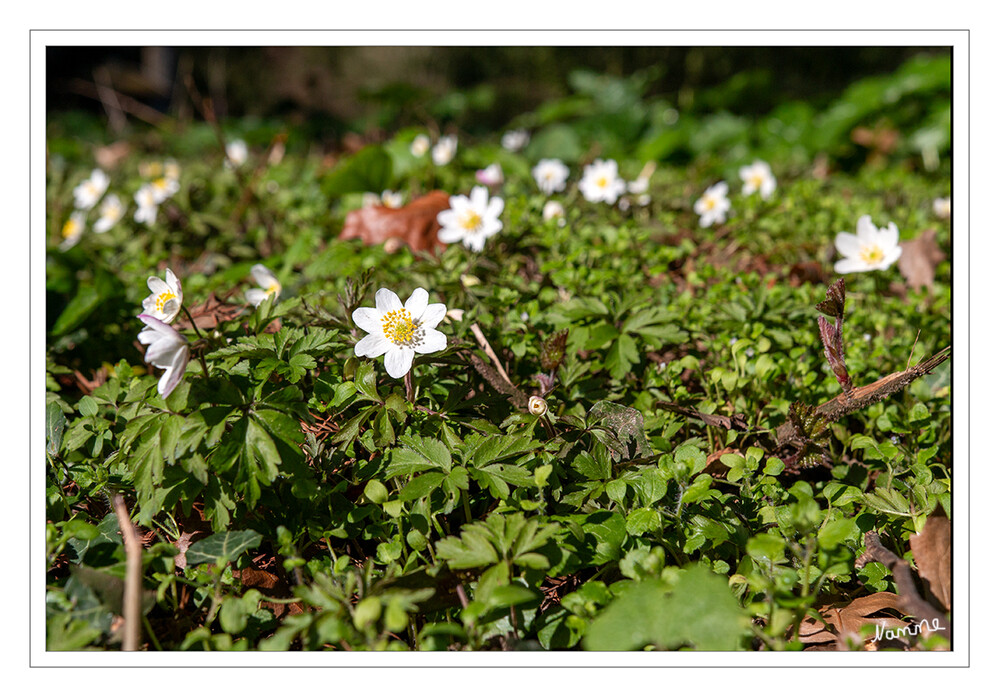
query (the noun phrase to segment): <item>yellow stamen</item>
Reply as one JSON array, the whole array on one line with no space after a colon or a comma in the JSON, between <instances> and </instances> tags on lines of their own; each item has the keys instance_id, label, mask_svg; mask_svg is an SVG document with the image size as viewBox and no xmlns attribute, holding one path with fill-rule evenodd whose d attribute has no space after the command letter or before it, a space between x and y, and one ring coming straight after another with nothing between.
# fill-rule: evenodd
<instances>
[{"instance_id":1,"label":"yellow stamen","mask_svg":"<svg viewBox=\"0 0 999 697\"><path fill-rule=\"evenodd\" d=\"M482 225L482 219L480 215L473 211L467 211L461 223L462 227L469 231L477 230Z\"/></svg>"},{"instance_id":2,"label":"yellow stamen","mask_svg":"<svg viewBox=\"0 0 999 697\"><path fill-rule=\"evenodd\" d=\"M384 336L397 345L412 344L419 336L419 324L414 321L409 311L404 308L387 312L382 318L382 328Z\"/></svg>"},{"instance_id":3,"label":"yellow stamen","mask_svg":"<svg viewBox=\"0 0 999 697\"><path fill-rule=\"evenodd\" d=\"M607 177L601 176L596 181L597 186L600 188L606 188L608 184L608 180Z\"/></svg>"},{"instance_id":4,"label":"yellow stamen","mask_svg":"<svg viewBox=\"0 0 999 697\"><path fill-rule=\"evenodd\" d=\"M74 219L70 219L65 222L61 232L63 238L67 239L76 235L79 231L79 225Z\"/></svg>"},{"instance_id":5,"label":"yellow stamen","mask_svg":"<svg viewBox=\"0 0 999 697\"><path fill-rule=\"evenodd\" d=\"M280 293L281 287L279 283L275 282L269 285L265 288L265 292L271 295L276 295Z\"/></svg>"},{"instance_id":6,"label":"yellow stamen","mask_svg":"<svg viewBox=\"0 0 999 697\"><path fill-rule=\"evenodd\" d=\"M860 255L859 254L861 260L870 265L874 265L882 262L885 256L883 251L878 245L869 245L861 248Z\"/></svg>"},{"instance_id":7,"label":"yellow stamen","mask_svg":"<svg viewBox=\"0 0 999 697\"><path fill-rule=\"evenodd\" d=\"M155 300L155 309L159 312L163 312L166 305L171 301L176 301L176 295L170 291L165 291L157 296Z\"/></svg>"},{"instance_id":8,"label":"yellow stamen","mask_svg":"<svg viewBox=\"0 0 999 697\"><path fill-rule=\"evenodd\" d=\"M704 200L704 206L707 210L711 210L715 207L716 203L714 198L709 197Z\"/></svg>"}]
</instances>

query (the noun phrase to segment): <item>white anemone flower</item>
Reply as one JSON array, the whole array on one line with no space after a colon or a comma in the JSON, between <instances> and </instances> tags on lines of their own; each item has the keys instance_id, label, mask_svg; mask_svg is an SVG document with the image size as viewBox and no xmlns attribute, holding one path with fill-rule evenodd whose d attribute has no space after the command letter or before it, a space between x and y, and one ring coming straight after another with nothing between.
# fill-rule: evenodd
<instances>
[{"instance_id":1,"label":"white anemone flower","mask_svg":"<svg viewBox=\"0 0 999 697\"><path fill-rule=\"evenodd\" d=\"M410 152L415 157L421 157L427 153L430 148L430 140L428 136L423 134L420 134L415 137L410 146Z\"/></svg>"},{"instance_id":2,"label":"white anemone flower","mask_svg":"<svg viewBox=\"0 0 999 697\"><path fill-rule=\"evenodd\" d=\"M246 292L246 299L256 307L260 305L268 296L272 296L276 298L280 295L282 287L278 280L271 271L261 264L255 264L251 269L251 274L260 288L251 289Z\"/></svg>"},{"instance_id":3,"label":"white anemone flower","mask_svg":"<svg viewBox=\"0 0 999 697\"><path fill-rule=\"evenodd\" d=\"M158 392L164 398L168 397L182 378L189 360L189 344L186 338L168 324L153 316L141 313L138 318L146 324L146 328L139 332L138 338L141 344L149 346L145 355L145 361L157 368L166 369L158 384Z\"/></svg>"},{"instance_id":4,"label":"white anemone flower","mask_svg":"<svg viewBox=\"0 0 999 697\"><path fill-rule=\"evenodd\" d=\"M742 194L747 196L758 191L764 200L770 199L776 188L776 180L768 164L761 160L756 160L751 165L740 167L739 175L743 182Z\"/></svg>"},{"instance_id":5,"label":"white anemone flower","mask_svg":"<svg viewBox=\"0 0 999 697\"><path fill-rule=\"evenodd\" d=\"M376 358L383 355L386 370L392 378L402 378L410 371L415 354L426 354L444 350L446 346L446 336L435 328L445 316L447 309L443 303L428 303L430 293L422 288L416 288L404 306L396 292L383 288L375 293L375 308L362 307L355 310L352 315L354 323L368 334L355 345L354 352L359 357Z\"/></svg>"},{"instance_id":6,"label":"white anemone flower","mask_svg":"<svg viewBox=\"0 0 999 697\"><path fill-rule=\"evenodd\" d=\"M243 164L247 160L248 154L248 149L245 141L238 139L228 143L226 146L226 167L237 167Z\"/></svg>"},{"instance_id":7,"label":"white anemone flower","mask_svg":"<svg viewBox=\"0 0 999 697\"><path fill-rule=\"evenodd\" d=\"M163 203L168 198L179 191L179 182L175 179L164 176L156 179L148 185L152 192L154 201L158 204Z\"/></svg>"},{"instance_id":8,"label":"white anemone flower","mask_svg":"<svg viewBox=\"0 0 999 697\"><path fill-rule=\"evenodd\" d=\"M82 210L90 210L98 201L107 189L109 184L109 178L101 169L93 169L90 177L79 184L73 191L75 207Z\"/></svg>"},{"instance_id":9,"label":"white anemone flower","mask_svg":"<svg viewBox=\"0 0 999 697\"><path fill-rule=\"evenodd\" d=\"M134 199L137 205L137 209L134 215L135 222L144 223L150 226L155 222L158 210L158 204L156 200L156 194L151 185L145 184L134 194Z\"/></svg>"},{"instance_id":10,"label":"white anemone flower","mask_svg":"<svg viewBox=\"0 0 999 697\"><path fill-rule=\"evenodd\" d=\"M457 148L457 137L453 135L443 137L432 147L431 156L434 164L438 166L443 166L452 161L456 154Z\"/></svg>"},{"instance_id":11,"label":"white anemone flower","mask_svg":"<svg viewBox=\"0 0 999 697\"><path fill-rule=\"evenodd\" d=\"M63 240L59 246L59 250L66 250L74 246L79 240L85 229L85 223L86 213L83 211L76 211L70 215L62 227L61 234Z\"/></svg>"},{"instance_id":12,"label":"white anemone flower","mask_svg":"<svg viewBox=\"0 0 999 697\"><path fill-rule=\"evenodd\" d=\"M728 185L724 182L720 182L708 188L700 198L694 203L694 212L700 216L699 225L703 227L708 227L716 223L724 222L731 203L727 197Z\"/></svg>"},{"instance_id":13,"label":"white anemone flower","mask_svg":"<svg viewBox=\"0 0 999 697\"><path fill-rule=\"evenodd\" d=\"M496 187L501 185L504 181L504 177L501 166L497 163L493 163L483 169L476 171L475 177L478 182L489 187Z\"/></svg>"},{"instance_id":14,"label":"white anemone flower","mask_svg":"<svg viewBox=\"0 0 999 697\"><path fill-rule=\"evenodd\" d=\"M381 194L380 200L382 205L388 208L401 208L403 201L403 196L402 192L394 192L390 190L384 190Z\"/></svg>"},{"instance_id":15,"label":"white anemone flower","mask_svg":"<svg viewBox=\"0 0 999 697\"><path fill-rule=\"evenodd\" d=\"M504 149L512 152L516 152L524 148L529 141L529 134L524 128L505 132L501 138L501 144Z\"/></svg>"},{"instance_id":16,"label":"white anemone flower","mask_svg":"<svg viewBox=\"0 0 999 697\"><path fill-rule=\"evenodd\" d=\"M123 216L125 212L125 208L118 196L114 194L110 194L102 201L99 211L100 216L93 227L95 233L103 233L107 231L117 223Z\"/></svg>"},{"instance_id":17,"label":"white anemone flower","mask_svg":"<svg viewBox=\"0 0 999 697\"><path fill-rule=\"evenodd\" d=\"M543 221L548 221L554 219L558 220L558 226L564 226L565 222L565 211L563 205L557 201L549 201L545 203L542 212Z\"/></svg>"},{"instance_id":18,"label":"white anemone flower","mask_svg":"<svg viewBox=\"0 0 999 697\"><path fill-rule=\"evenodd\" d=\"M151 293L142 303L145 313L163 322L170 323L177 317L180 312L183 301L183 291L181 283L169 267L165 273L165 281L156 276L148 277L147 285Z\"/></svg>"},{"instance_id":19,"label":"white anemone flower","mask_svg":"<svg viewBox=\"0 0 999 697\"><path fill-rule=\"evenodd\" d=\"M586 200L590 202L604 202L613 205L626 189L626 183L618 174L618 167L615 160L602 160L598 159L584 168L582 179L579 184L579 188Z\"/></svg>"},{"instance_id":20,"label":"white anemone flower","mask_svg":"<svg viewBox=\"0 0 999 697\"><path fill-rule=\"evenodd\" d=\"M887 228L878 229L873 223L869 215L864 215L858 221L856 234L841 232L836 235L835 246L837 250L844 258L837 261L834 266L835 272L841 274L874 270L886 270L902 255L902 249L898 243L899 233L896 225L890 221Z\"/></svg>"},{"instance_id":21,"label":"white anemone flower","mask_svg":"<svg viewBox=\"0 0 999 697\"><path fill-rule=\"evenodd\" d=\"M935 198L932 205L934 213L938 218L947 219L951 217L951 198L949 197Z\"/></svg>"},{"instance_id":22,"label":"white anemone flower","mask_svg":"<svg viewBox=\"0 0 999 697\"><path fill-rule=\"evenodd\" d=\"M461 242L468 248L477 252L482 251L487 238L499 232L503 226L499 218L504 206L504 200L498 197L490 198L487 188L480 186L473 188L469 197L461 195L449 197L450 208L438 214L437 219L442 228L438 233L439 241L446 243Z\"/></svg>"},{"instance_id":23,"label":"white anemone flower","mask_svg":"<svg viewBox=\"0 0 999 697\"><path fill-rule=\"evenodd\" d=\"M564 190L569 173L568 167L560 159L541 159L532 170L532 174L540 190L547 195L551 195L556 192Z\"/></svg>"}]
</instances>

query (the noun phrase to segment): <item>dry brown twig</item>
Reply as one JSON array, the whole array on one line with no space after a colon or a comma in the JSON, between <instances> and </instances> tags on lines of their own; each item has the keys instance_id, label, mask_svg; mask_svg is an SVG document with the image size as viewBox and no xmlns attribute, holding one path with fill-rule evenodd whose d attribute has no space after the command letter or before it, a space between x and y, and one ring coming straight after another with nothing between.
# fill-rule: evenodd
<instances>
[{"instance_id":1,"label":"dry brown twig","mask_svg":"<svg viewBox=\"0 0 999 697\"><path fill-rule=\"evenodd\" d=\"M115 493L112 498L112 503L124 543L126 558L126 570L122 603L124 624L122 650L127 651L138 651L141 634L141 586L142 564L142 545L131 521L129 512L120 493Z\"/></svg>"}]
</instances>

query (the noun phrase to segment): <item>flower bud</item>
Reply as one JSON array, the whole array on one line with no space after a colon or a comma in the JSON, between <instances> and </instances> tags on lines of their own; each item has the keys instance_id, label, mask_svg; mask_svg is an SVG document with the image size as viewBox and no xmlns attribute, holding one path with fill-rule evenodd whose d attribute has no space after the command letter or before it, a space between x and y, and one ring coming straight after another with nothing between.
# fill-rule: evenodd
<instances>
[{"instance_id":1,"label":"flower bud","mask_svg":"<svg viewBox=\"0 0 999 697\"><path fill-rule=\"evenodd\" d=\"M528 409L530 413L539 416L543 416L548 410L548 406L545 400L536 396L530 396L528 403Z\"/></svg>"}]
</instances>

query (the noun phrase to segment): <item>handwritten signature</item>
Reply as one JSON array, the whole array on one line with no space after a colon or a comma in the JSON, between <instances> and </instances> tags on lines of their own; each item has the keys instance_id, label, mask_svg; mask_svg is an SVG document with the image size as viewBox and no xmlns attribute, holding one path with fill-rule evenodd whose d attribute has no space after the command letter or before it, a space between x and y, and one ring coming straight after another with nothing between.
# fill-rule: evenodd
<instances>
[{"instance_id":1,"label":"handwritten signature","mask_svg":"<svg viewBox=\"0 0 999 697\"><path fill-rule=\"evenodd\" d=\"M875 638L877 642L883 639L892 640L901 638L905 636L915 636L921 633L930 632L938 632L942 629L937 618L933 618L931 623L929 620L923 619L916 623L908 626L895 629L889 629L880 624L875 626Z\"/></svg>"}]
</instances>

